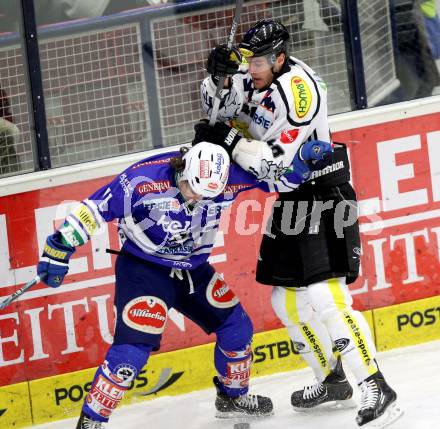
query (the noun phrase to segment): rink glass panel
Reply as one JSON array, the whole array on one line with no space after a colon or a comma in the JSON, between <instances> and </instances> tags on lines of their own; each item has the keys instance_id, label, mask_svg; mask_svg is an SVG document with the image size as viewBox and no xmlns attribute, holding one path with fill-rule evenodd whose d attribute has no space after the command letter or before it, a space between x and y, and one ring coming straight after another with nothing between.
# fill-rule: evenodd
<instances>
[{"instance_id":1,"label":"rink glass panel","mask_svg":"<svg viewBox=\"0 0 440 429\"><path fill-rule=\"evenodd\" d=\"M48 14L35 1L48 136L48 144L53 167L62 166L190 142L193 136L193 123L202 117L199 89L200 82L206 75L205 66L210 50L218 44L226 41L236 3L221 1L180 2L174 5L155 2L151 7L137 8L146 2L133 1L98 2L91 7L67 10L61 3ZM359 0L358 5L358 19L362 50L366 95L369 107L433 94L439 77L432 56L426 51L427 43L416 10L405 0L399 0L390 8L390 2ZM352 110L355 104L351 80L356 68L349 57L342 1L295 0L271 1L245 1L237 33L237 42L250 26L261 18L275 18L281 20L291 32L290 53L309 64L327 82L329 111L331 115ZM18 130L8 144L11 148L0 172L0 177L34 170L36 159L32 149L33 132L28 112L25 66L18 34L19 24L19 9L8 8L0 18L1 28L12 33L0 36L0 83L10 99L12 113ZM416 40L421 50L416 53L407 49Z\"/></svg>"},{"instance_id":2,"label":"rink glass panel","mask_svg":"<svg viewBox=\"0 0 440 429\"><path fill-rule=\"evenodd\" d=\"M0 178L33 171L34 167L33 145L34 135L32 131L32 120L29 114L28 104L30 99L30 89L27 82L26 60L21 39L16 31L19 27L18 13L19 1L0 3ZM6 19L5 11L13 15L15 19Z\"/></svg>"},{"instance_id":3,"label":"rink glass panel","mask_svg":"<svg viewBox=\"0 0 440 429\"><path fill-rule=\"evenodd\" d=\"M65 36L40 38L40 54L46 111L48 136L52 165L55 167L151 149L150 121L148 119L148 106L143 64L139 22L95 30L89 30Z\"/></svg>"},{"instance_id":4,"label":"rink glass panel","mask_svg":"<svg viewBox=\"0 0 440 429\"><path fill-rule=\"evenodd\" d=\"M163 131L163 143L167 146L191 141L193 137L193 124L202 117L200 97L200 83L206 76L205 64L210 50L227 39L234 10L233 6L219 7L207 11L186 13L153 20L152 25L153 50L155 57L154 61L160 106L161 127ZM326 81L329 93L329 112L333 114L349 111L351 106L343 31L340 16L340 9L328 6L319 6L318 2L286 1L260 2L251 1L244 4L236 37L237 42L254 23L263 18L276 18L285 24L291 35L289 46L290 54L306 62Z\"/></svg>"}]
</instances>

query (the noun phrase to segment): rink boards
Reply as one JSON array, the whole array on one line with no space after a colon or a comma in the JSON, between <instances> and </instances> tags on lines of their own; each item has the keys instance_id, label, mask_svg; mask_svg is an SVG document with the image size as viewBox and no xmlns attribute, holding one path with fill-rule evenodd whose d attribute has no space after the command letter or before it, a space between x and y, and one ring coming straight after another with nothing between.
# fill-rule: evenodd
<instances>
[{"instance_id":1,"label":"rink boards","mask_svg":"<svg viewBox=\"0 0 440 429\"><path fill-rule=\"evenodd\" d=\"M89 391L95 368L21 383L0 388L0 402L1 406L0 427L20 427L73 417L79 414L83 399ZM212 387L211 379L215 373L213 362L213 343L190 348L153 355L144 369L139 375L122 402L126 404L163 396L178 395L196 390ZM431 340L440 339L440 297L433 297L408 303L363 312L375 337L376 344L379 351L417 344ZM305 366L290 340L284 328L256 334L253 341L254 360L252 371L254 377L303 368Z\"/></svg>"},{"instance_id":2,"label":"rink boards","mask_svg":"<svg viewBox=\"0 0 440 429\"><path fill-rule=\"evenodd\" d=\"M348 143L353 172L352 177L360 203L360 224L362 244L362 271L357 281L350 286L355 308L363 310L370 320L379 351L440 338L440 116L438 108L440 97L341 115L331 118L334 140ZM109 247L117 250L119 241L115 226L110 223L85 246L79 248L72 259L69 273L62 287L54 289L38 285L0 313L0 427L21 427L76 415L89 388L94 369L101 363L112 338L113 321L114 259L104 251ZM14 177L0 181L0 300L10 294L35 275L35 269L45 238L76 204L118 172L146 154L128 156ZM255 284L254 273L260 239L275 196L252 191L242 195L223 219L210 261L236 292L253 321L256 334L254 345L255 360L253 372L256 376L303 367L301 362L270 306L270 288ZM213 336L208 336L177 312L171 312L160 354L152 356L147 370L140 374L125 401L135 401L163 395L175 395L211 386Z\"/></svg>"}]
</instances>

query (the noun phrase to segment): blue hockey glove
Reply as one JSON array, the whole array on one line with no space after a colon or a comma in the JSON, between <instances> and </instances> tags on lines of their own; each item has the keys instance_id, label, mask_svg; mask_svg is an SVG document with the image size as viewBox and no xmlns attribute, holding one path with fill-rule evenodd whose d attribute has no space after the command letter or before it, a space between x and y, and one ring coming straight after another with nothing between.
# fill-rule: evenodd
<instances>
[{"instance_id":1,"label":"blue hockey glove","mask_svg":"<svg viewBox=\"0 0 440 429\"><path fill-rule=\"evenodd\" d=\"M317 140L307 142L302 145L295 155L292 165L294 171L298 176L301 183L307 180L310 176L312 171L323 169L331 163L333 151L333 144Z\"/></svg>"},{"instance_id":2,"label":"blue hockey glove","mask_svg":"<svg viewBox=\"0 0 440 429\"><path fill-rule=\"evenodd\" d=\"M62 243L61 235L58 231L55 234L48 236L44 249L43 254L37 266L37 273L45 284L51 287L59 287L62 283L66 274L67 274L69 268L68 263L71 256L76 249Z\"/></svg>"},{"instance_id":3,"label":"blue hockey glove","mask_svg":"<svg viewBox=\"0 0 440 429\"><path fill-rule=\"evenodd\" d=\"M319 170L324 168L330 164L332 160L332 155L334 150L332 142L330 143L318 140L314 140L303 143L299 150L299 156L301 160L305 161L309 165L311 170Z\"/></svg>"}]
</instances>

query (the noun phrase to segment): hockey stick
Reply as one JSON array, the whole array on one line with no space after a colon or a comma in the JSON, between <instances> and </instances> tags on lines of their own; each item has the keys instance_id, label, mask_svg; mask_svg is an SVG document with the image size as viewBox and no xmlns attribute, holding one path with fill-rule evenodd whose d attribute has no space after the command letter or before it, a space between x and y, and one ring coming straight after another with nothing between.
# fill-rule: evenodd
<instances>
[{"instance_id":1,"label":"hockey stick","mask_svg":"<svg viewBox=\"0 0 440 429\"><path fill-rule=\"evenodd\" d=\"M231 50L234 40L241 14L243 2L243 0L236 0L236 6L234 16L233 18L229 36L227 42L227 47ZM224 77L219 77L219 80L217 84L215 96L209 124L211 127L215 124L217 117L220 105L220 92L223 88L226 77L222 76Z\"/></svg>"},{"instance_id":2,"label":"hockey stick","mask_svg":"<svg viewBox=\"0 0 440 429\"><path fill-rule=\"evenodd\" d=\"M32 287L36 284L40 282L41 278L37 275L36 277L27 283L0 303L0 310L2 310L8 306L11 302L15 300L19 297L26 291Z\"/></svg>"}]
</instances>

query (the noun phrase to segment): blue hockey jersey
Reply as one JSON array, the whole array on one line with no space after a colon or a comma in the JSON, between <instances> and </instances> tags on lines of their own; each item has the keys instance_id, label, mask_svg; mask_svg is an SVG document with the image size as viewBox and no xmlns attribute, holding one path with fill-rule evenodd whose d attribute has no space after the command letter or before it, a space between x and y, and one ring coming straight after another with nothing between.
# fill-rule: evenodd
<instances>
[{"instance_id":1,"label":"blue hockey jersey","mask_svg":"<svg viewBox=\"0 0 440 429\"><path fill-rule=\"evenodd\" d=\"M179 156L179 152L169 152L149 157L131 166L105 186L98 190L82 202L67 218L60 231L66 242L74 247L84 244L103 223L118 219L118 227L123 247L123 251L152 262L171 267L191 270L207 260L213 247L220 220L221 212L230 205L240 192L256 187L258 183L256 177L233 164L230 169L228 181L223 193L212 200L203 200L191 205L183 199L176 184L175 172L169 162L172 157Z\"/></svg>"}]
</instances>

